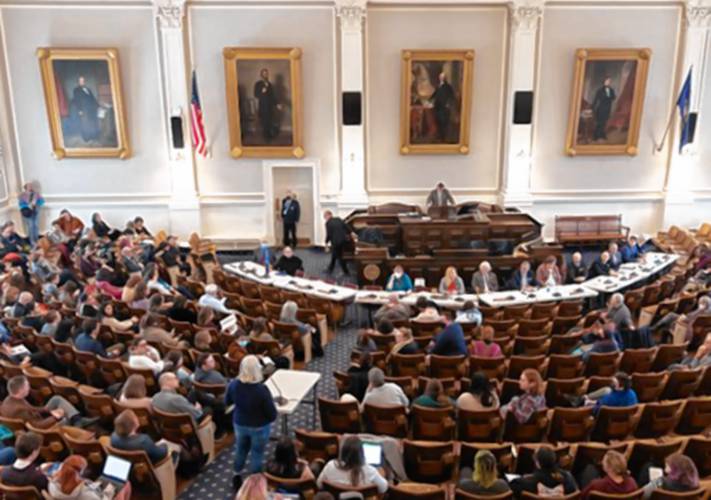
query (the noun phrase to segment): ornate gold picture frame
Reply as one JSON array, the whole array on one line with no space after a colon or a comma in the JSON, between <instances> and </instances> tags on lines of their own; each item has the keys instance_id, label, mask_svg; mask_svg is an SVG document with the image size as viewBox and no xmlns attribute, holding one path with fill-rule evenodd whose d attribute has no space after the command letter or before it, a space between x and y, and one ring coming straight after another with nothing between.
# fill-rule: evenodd
<instances>
[{"instance_id":1,"label":"ornate gold picture frame","mask_svg":"<svg viewBox=\"0 0 711 500\"><path fill-rule=\"evenodd\" d=\"M475 53L471 48L461 50L402 50L401 82L400 153L404 155L411 154L469 154L470 118L472 99L473 68Z\"/></svg>"},{"instance_id":2,"label":"ornate gold picture frame","mask_svg":"<svg viewBox=\"0 0 711 500\"><path fill-rule=\"evenodd\" d=\"M229 47L223 50L226 84L226 92L231 156L235 158L251 157L260 158L303 157L302 114L301 48L251 48Z\"/></svg>"},{"instance_id":3,"label":"ornate gold picture frame","mask_svg":"<svg viewBox=\"0 0 711 500\"><path fill-rule=\"evenodd\" d=\"M567 155L626 155L633 156L637 154L640 128L651 50L647 48L638 49L577 49L576 54L576 63L565 150Z\"/></svg>"},{"instance_id":4,"label":"ornate gold picture frame","mask_svg":"<svg viewBox=\"0 0 711 500\"><path fill-rule=\"evenodd\" d=\"M118 50L114 48L82 49L48 48L37 48L53 151L55 158L106 158L111 157L125 159L131 156L126 127L118 60Z\"/></svg>"}]
</instances>

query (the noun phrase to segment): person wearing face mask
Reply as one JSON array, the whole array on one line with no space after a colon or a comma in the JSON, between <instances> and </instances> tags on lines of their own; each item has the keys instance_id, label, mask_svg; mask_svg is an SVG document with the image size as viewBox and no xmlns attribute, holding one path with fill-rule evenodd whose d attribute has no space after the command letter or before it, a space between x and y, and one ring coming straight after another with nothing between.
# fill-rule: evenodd
<instances>
[{"instance_id":1,"label":"person wearing face mask","mask_svg":"<svg viewBox=\"0 0 711 500\"><path fill-rule=\"evenodd\" d=\"M413 286L411 278L405 273L403 267L400 265L396 265L392 274L388 279L386 287L386 291L403 292L408 292L412 290Z\"/></svg>"},{"instance_id":2,"label":"person wearing face mask","mask_svg":"<svg viewBox=\"0 0 711 500\"><path fill-rule=\"evenodd\" d=\"M304 271L302 260L298 256L294 255L293 249L289 246L285 246L281 255L274 267L275 270L294 277L298 271Z\"/></svg>"},{"instance_id":3,"label":"person wearing face mask","mask_svg":"<svg viewBox=\"0 0 711 500\"><path fill-rule=\"evenodd\" d=\"M284 246L291 246L295 247L297 244L296 227L300 217L300 205L295 194L290 190L288 190L285 197L282 201L281 214L283 225L283 242Z\"/></svg>"}]
</instances>

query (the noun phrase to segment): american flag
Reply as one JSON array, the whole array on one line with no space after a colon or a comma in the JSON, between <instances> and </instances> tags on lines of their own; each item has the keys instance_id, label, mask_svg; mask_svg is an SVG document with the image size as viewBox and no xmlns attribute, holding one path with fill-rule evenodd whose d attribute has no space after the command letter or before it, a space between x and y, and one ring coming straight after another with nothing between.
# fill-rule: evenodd
<instances>
[{"instance_id":1,"label":"american flag","mask_svg":"<svg viewBox=\"0 0 711 500\"><path fill-rule=\"evenodd\" d=\"M191 106L192 142L196 152L204 157L207 157L207 143L203 119L202 110L199 97L196 72L193 69L192 76L192 93Z\"/></svg>"}]
</instances>

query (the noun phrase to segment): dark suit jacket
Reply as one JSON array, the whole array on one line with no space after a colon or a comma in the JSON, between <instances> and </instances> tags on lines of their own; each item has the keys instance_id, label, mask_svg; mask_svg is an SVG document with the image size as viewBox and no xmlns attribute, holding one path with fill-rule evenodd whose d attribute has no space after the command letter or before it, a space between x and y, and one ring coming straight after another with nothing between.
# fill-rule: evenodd
<instances>
[{"instance_id":1,"label":"dark suit jacket","mask_svg":"<svg viewBox=\"0 0 711 500\"><path fill-rule=\"evenodd\" d=\"M350 233L352 232L350 227L339 217L333 217L326 222L326 242L330 243L334 246L338 246L342 245L348 241Z\"/></svg>"},{"instance_id":2,"label":"dark suit jacket","mask_svg":"<svg viewBox=\"0 0 711 500\"><path fill-rule=\"evenodd\" d=\"M57 421L48 411L41 407L32 406L30 403L23 399L19 399L7 396L0 406L0 415L6 418L19 419L30 423L34 426L43 429L53 426Z\"/></svg>"},{"instance_id":3,"label":"dark suit jacket","mask_svg":"<svg viewBox=\"0 0 711 500\"><path fill-rule=\"evenodd\" d=\"M288 199L284 198L282 201L282 207L281 211L282 219L284 223L297 223L300 218L300 206L299 202L295 199L291 198L291 202L287 209L286 203Z\"/></svg>"},{"instance_id":4,"label":"dark suit jacket","mask_svg":"<svg viewBox=\"0 0 711 500\"><path fill-rule=\"evenodd\" d=\"M515 290L521 290L522 284L522 278L520 270L516 270L512 277L509 281L509 288ZM527 271L527 282L529 286L537 286L538 284L535 279L531 270Z\"/></svg>"},{"instance_id":5,"label":"dark suit jacket","mask_svg":"<svg viewBox=\"0 0 711 500\"><path fill-rule=\"evenodd\" d=\"M608 275L611 269L611 261L609 260L604 265L598 257L593 263L589 271L588 278L593 278L602 275Z\"/></svg>"}]
</instances>

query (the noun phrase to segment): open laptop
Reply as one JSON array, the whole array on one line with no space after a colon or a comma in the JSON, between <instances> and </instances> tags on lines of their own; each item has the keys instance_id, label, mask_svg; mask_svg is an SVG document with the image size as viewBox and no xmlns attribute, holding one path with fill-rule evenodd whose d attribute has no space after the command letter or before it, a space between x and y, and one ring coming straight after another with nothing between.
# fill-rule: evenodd
<instances>
[{"instance_id":1,"label":"open laptop","mask_svg":"<svg viewBox=\"0 0 711 500\"><path fill-rule=\"evenodd\" d=\"M114 492L120 491L128 480L132 465L132 463L119 457L112 455L108 455L105 462L102 472L98 480L102 491L104 491L108 488L112 488Z\"/></svg>"},{"instance_id":2,"label":"open laptop","mask_svg":"<svg viewBox=\"0 0 711 500\"><path fill-rule=\"evenodd\" d=\"M372 466L376 467L380 467L383 463L383 452L382 443L369 441L363 441L362 444L366 463Z\"/></svg>"}]
</instances>

